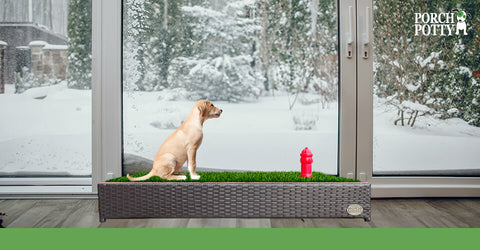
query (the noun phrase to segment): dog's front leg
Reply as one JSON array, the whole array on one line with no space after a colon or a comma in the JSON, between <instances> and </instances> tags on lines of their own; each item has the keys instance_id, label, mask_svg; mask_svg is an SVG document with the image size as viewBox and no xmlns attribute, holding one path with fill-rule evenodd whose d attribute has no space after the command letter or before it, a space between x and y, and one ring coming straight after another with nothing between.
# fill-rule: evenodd
<instances>
[{"instance_id":1,"label":"dog's front leg","mask_svg":"<svg viewBox=\"0 0 480 250\"><path fill-rule=\"evenodd\" d=\"M196 180L200 179L200 174L199 176L196 172L196 156L197 148L192 148L187 151L188 163L188 168L190 175L191 179Z\"/></svg>"}]
</instances>

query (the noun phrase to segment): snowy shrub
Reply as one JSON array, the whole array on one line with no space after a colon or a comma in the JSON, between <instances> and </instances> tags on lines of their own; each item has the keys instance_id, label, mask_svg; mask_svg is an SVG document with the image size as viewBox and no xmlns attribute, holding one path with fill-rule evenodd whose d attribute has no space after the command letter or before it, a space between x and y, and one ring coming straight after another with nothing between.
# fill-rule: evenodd
<instances>
[{"instance_id":1,"label":"snowy shrub","mask_svg":"<svg viewBox=\"0 0 480 250\"><path fill-rule=\"evenodd\" d=\"M47 75L43 75L43 80L44 82L40 85L45 86L55 85L61 82L61 80L57 78L53 72L52 73Z\"/></svg>"},{"instance_id":2,"label":"snowy shrub","mask_svg":"<svg viewBox=\"0 0 480 250\"><path fill-rule=\"evenodd\" d=\"M182 124L178 125L178 123L174 121L170 120L166 119L168 120L162 121L154 121L150 123L150 125L158 129L175 129ZM170 114L165 114L165 116L168 116Z\"/></svg>"},{"instance_id":3,"label":"snowy shrub","mask_svg":"<svg viewBox=\"0 0 480 250\"><path fill-rule=\"evenodd\" d=\"M301 114L293 114L294 128L296 130L313 130L313 129L315 126L318 119L310 116L308 116Z\"/></svg>"},{"instance_id":4,"label":"snowy shrub","mask_svg":"<svg viewBox=\"0 0 480 250\"><path fill-rule=\"evenodd\" d=\"M23 72L18 72L16 73L15 86L15 93L19 94L22 93L28 89L40 86L40 83L36 76L31 72L29 68L23 66L22 71Z\"/></svg>"},{"instance_id":5,"label":"snowy shrub","mask_svg":"<svg viewBox=\"0 0 480 250\"><path fill-rule=\"evenodd\" d=\"M309 108L311 105L309 106L300 106L292 110L292 117L294 124L294 129L297 130L314 130L319 119L319 117L318 113L315 109Z\"/></svg>"},{"instance_id":6,"label":"snowy shrub","mask_svg":"<svg viewBox=\"0 0 480 250\"><path fill-rule=\"evenodd\" d=\"M159 129L175 129L181 125L186 118L185 114L182 114L179 109L161 105L164 106L156 113L158 114L150 124L152 126Z\"/></svg>"},{"instance_id":7,"label":"snowy shrub","mask_svg":"<svg viewBox=\"0 0 480 250\"><path fill-rule=\"evenodd\" d=\"M316 104L321 102L321 96L317 95L307 94L301 94L298 99L299 103L303 105L307 105Z\"/></svg>"},{"instance_id":8,"label":"snowy shrub","mask_svg":"<svg viewBox=\"0 0 480 250\"><path fill-rule=\"evenodd\" d=\"M316 94L316 91L312 91L312 94L307 92L308 93L300 93L298 97L298 103L302 105L306 105L321 104L322 109L328 108L330 103L334 102L336 98L336 93L333 95Z\"/></svg>"},{"instance_id":9,"label":"snowy shrub","mask_svg":"<svg viewBox=\"0 0 480 250\"><path fill-rule=\"evenodd\" d=\"M172 89L165 89L159 92L159 96L158 96L157 100L162 101L182 101L191 100L192 96L192 93L183 88L176 88Z\"/></svg>"}]
</instances>

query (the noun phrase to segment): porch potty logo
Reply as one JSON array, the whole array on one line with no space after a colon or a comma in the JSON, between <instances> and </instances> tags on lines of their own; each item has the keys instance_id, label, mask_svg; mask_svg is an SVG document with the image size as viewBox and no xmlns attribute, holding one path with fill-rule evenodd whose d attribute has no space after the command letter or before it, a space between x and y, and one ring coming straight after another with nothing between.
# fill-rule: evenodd
<instances>
[{"instance_id":1,"label":"porch potty logo","mask_svg":"<svg viewBox=\"0 0 480 250\"><path fill-rule=\"evenodd\" d=\"M467 29L466 20L467 16L471 18L471 15L461 10L455 9L448 13L415 13L415 36L421 35L428 36L452 36L454 31L454 35L467 35ZM456 16L456 22L454 21Z\"/></svg>"}]
</instances>

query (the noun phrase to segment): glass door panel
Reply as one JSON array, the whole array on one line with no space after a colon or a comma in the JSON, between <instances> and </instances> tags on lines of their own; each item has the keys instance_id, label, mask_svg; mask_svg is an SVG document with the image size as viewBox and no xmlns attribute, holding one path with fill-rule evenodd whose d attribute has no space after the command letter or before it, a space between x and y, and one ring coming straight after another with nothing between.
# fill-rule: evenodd
<instances>
[{"instance_id":1,"label":"glass door panel","mask_svg":"<svg viewBox=\"0 0 480 250\"><path fill-rule=\"evenodd\" d=\"M149 171L156 152L162 143L186 118L195 102L200 99L208 99L224 111L220 118L206 121L204 125L204 138L197 155L198 170L257 171L300 171L299 155L304 147L309 147L314 155L313 170L337 175L338 127L338 65L337 8L335 0L283 1L266 1L186 0L181 1L153 0L144 1L124 0L123 27L123 118L124 174L141 171Z\"/></svg>"},{"instance_id":2,"label":"glass door panel","mask_svg":"<svg viewBox=\"0 0 480 250\"><path fill-rule=\"evenodd\" d=\"M92 176L91 137L91 1L37 0L6 0L0 2L0 116L2 120L0 124L0 177L49 177Z\"/></svg>"},{"instance_id":3,"label":"glass door panel","mask_svg":"<svg viewBox=\"0 0 480 250\"><path fill-rule=\"evenodd\" d=\"M373 175L380 176L400 175L413 176L480 176L480 76L478 72L480 63L480 45L478 39L480 32L480 3L476 1L394 1L378 0L373 2L374 66L373 99Z\"/></svg>"}]
</instances>

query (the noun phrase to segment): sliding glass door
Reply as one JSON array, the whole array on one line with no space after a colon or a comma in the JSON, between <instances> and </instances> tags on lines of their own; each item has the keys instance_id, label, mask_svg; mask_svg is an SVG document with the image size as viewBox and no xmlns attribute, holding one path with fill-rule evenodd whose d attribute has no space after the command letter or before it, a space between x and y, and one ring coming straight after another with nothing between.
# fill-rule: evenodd
<instances>
[{"instance_id":1,"label":"sliding glass door","mask_svg":"<svg viewBox=\"0 0 480 250\"><path fill-rule=\"evenodd\" d=\"M92 166L92 112L91 70L92 24L91 1L38 0L12 1L6 0L0 2L0 117L0 177L1 193L18 190L12 186L7 190L4 185L68 185L91 186ZM66 190L74 191L67 186ZM76 191L86 191L85 188Z\"/></svg>"}]
</instances>

